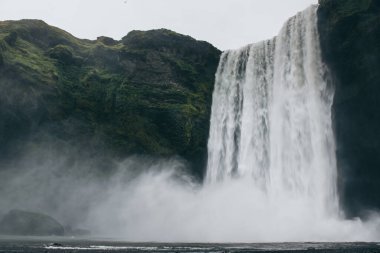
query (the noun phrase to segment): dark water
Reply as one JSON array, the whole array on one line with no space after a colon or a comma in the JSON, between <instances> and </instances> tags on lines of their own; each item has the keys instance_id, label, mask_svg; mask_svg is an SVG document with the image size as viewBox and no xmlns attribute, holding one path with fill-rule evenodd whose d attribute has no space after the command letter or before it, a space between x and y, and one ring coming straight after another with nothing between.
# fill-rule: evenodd
<instances>
[{"instance_id":1,"label":"dark water","mask_svg":"<svg viewBox=\"0 0 380 253\"><path fill-rule=\"evenodd\" d=\"M86 252L218 252L223 253L232 252L283 252L296 252L300 253L305 252L312 252L349 253L371 253L380 252L380 243L363 243L359 242L351 243L257 243L251 244L239 243L227 244L199 243L135 243L97 239L82 239L51 237L0 237L0 252L26 252L35 253L39 252L48 253L64 253L75 252L79 253Z\"/></svg>"}]
</instances>

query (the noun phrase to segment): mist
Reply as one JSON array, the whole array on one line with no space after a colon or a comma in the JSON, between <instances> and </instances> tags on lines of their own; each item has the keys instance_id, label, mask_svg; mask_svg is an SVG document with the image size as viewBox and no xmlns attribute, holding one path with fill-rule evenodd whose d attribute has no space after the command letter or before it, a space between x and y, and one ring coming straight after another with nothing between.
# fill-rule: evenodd
<instances>
[{"instance_id":1,"label":"mist","mask_svg":"<svg viewBox=\"0 0 380 253\"><path fill-rule=\"evenodd\" d=\"M89 229L94 238L107 238L111 240L173 242L271 242L294 241L375 241L379 235L380 221L379 217L373 217L366 222L359 220L345 220L343 216L337 217L323 217L315 211L314 204L307 199L287 198L270 198L250 180L239 178L231 179L215 184L202 184L193 179L187 171L186 163L178 158L170 158L162 159L143 156L132 156L120 161L101 157L109 163L109 169L105 170L104 165L100 166L99 157L86 157L71 151L55 150L49 146L29 151L19 160L0 172L1 189L0 210L3 214L14 208L49 214L65 226Z\"/></svg>"}]
</instances>

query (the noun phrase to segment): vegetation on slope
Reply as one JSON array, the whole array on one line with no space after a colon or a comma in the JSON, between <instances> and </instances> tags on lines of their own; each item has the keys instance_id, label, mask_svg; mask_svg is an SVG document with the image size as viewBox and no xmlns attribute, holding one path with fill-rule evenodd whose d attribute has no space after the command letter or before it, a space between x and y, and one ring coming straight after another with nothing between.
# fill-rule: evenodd
<instances>
[{"instance_id":1,"label":"vegetation on slope","mask_svg":"<svg viewBox=\"0 0 380 253\"><path fill-rule=\"evenodd\" d=\"M214 78L219 59L220 51L209 44L168 30L136 31L131 32L120 41L105 37L100 37L95 41L77 39L66 32L38 20L0 21L0 140L3 159L12 157L19 144L31 139L37 143L47 136L72 144L79 143L91 150L109 151L119 157L131 154L146 154L160 156L179 155L190 161L199 176L206 157L210 110Z\"/></svg>"}]
</instances>

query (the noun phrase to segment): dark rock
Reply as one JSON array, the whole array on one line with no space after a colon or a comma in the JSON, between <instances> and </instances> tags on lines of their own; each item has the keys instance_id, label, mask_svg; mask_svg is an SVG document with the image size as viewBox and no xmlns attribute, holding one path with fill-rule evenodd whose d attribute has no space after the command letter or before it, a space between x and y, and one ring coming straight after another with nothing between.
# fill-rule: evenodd
<instances>
[{"instance_id":1,"label":"dark rock","mask_svg":"<svg viewBox=\"0 0 380 253\"><path fill-rule=\"evenodd\" d=\"M57 60L63 63L69 63L69 64L73 62L73 55L72 51L69 47L62 45L58 45L48 51L48 55L52 58Z\"/></svg>"},{"instance_id":2,"label":"dark rock","mask_svg":"<svg viewBox=\"0 0 380 253\"><path fill-rule=\"evenodd\" d=\"M59 243L51 243L47 246L58 247L63 247L63 244Z\"/></svg>"},{"instance_id":3,"label":"dark rock","mask_svg":"<svg viewBox=\"0 0 380 253\"><path fill-rule=\"evenodd\" d=\"M44 214L25 211L19 210L12 210L4 216L0 222L0 233L10 235L22 235L37 236L64 235L64 230L62 225L58 223L55 219L49 216Z\"/></svg>"},{"instance_id":4,"label":"dark rock","mask_svg":"<svg viewBox=\"0 0 380 253\"><path fill-rule=\"evenodd\" d=\"M335 87L335 98L333 106L333 118L336 136L337 150L337 158L339 177L339 187L341 202L348 216L360 215L364 209L380 209L380 87L380 1L376 0L320 0L320 6L318 11L320 35L324 61L327 63L333 75Z\"/></svg>"},{"instance_id":5,"label":"dark rock","mask_svg":"<svg viewBox=\"0 0 380 253\"><path fill-rule=\"evenodd\" d=\"M118 41L115 40L109 37L103 36L99 36L101 37L97 37L97 41L103 43L105 45L109 46L113 46L118 44Z\"/></svg>"}]
</instances>

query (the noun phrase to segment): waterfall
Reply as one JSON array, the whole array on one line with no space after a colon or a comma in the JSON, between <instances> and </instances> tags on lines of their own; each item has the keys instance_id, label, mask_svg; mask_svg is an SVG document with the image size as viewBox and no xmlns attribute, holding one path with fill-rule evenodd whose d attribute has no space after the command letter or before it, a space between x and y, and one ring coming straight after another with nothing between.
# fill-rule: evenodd
<instances>
[{"instance_id":1,"label":"waterfall","mask_svg":"<svg viewBox=\"0 0 380 253\"><path fill-rule=\"evenodd\" d=\"M264 193L268 198L276 200L298 199L312 203L314 210L322 215L337 213L338 207L336 187L337 175L334 139L331 118L331 109L334 93L326 67L322 62L317 25L317 5L311 7L291 18L285 23L278 36L273 39L249 45L240 49L227 51L222 54L216 76L212 108L210 134L208 145L208 162L206 180L209 184L231 180L250 180L257 190Z\"/></svg>"}]
</instances>

